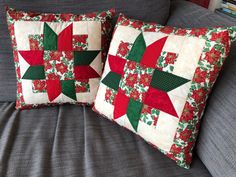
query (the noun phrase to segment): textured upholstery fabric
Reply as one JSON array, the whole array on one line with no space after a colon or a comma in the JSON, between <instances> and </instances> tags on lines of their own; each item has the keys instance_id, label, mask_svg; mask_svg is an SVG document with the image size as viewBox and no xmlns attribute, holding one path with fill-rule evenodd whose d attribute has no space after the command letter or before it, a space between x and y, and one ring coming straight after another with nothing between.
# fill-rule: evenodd
<instances>
[{"instance_id":1,"label":"textured upholstery fabric","mask_svg":"<svg viewBox=\"0 0 236 177\"><path fill-rule=\"evenodd\" d=\"M230 20L230 18L226 18L225 16L221 16L210 11L193 3L187 1L179 0L174 0L171 2L170 15L167 24L168 25L172 26L188 28L199 27L205 27L226 26L235 26L235 23Z\"/></svg>"},{"instance_id":2,"label":"textured upholstery fabric","mask_svg":"<svg viewBox=\"0 0 236 177\"><path fill-rule=\"evenodd\" d=\"M174 162L146 143L142 139L107 120L100 118L96 113L92 112L90 107L86 107L73 105L66 105L58 107L54 107L19 111L14 109L14 103L3 103L0 108L0 163L0 177L21 177L25 176L36 177L76 177L80 176L93 177L108 177L112 176L117 177L176 177L209 177L211 176L198 157L194 157L192 168L188 170L178 167Z\"/></svg>"},{"instance_id":3,"label":"textured upholstery fabric","mask_svg":"<svg viewBox=\"0 0 236 177\"><path fill-rule=\"evenodd\" d=\"M106 10L110 8L116 8L117 13L122 12L133 18L140 19L147 21L155 21L164 25L169 14L169 8L170 0L155 0L150 1L136 0L125 0L127 1L119 0L112 1L108 0L85 0L87 1L79 0L60 0L62 1L54 0L40 0L42 1L34 0L29 1L27 0L2 0L0 3L0 84L0 101L15 101L16 85L16 81L15 76L14 65L12 57L12 51L10 42L10 38L8 32L6 23L4 6L7 5L10 7L15 8L20 10L42 12L69 12L73 13L78 14L96 11Z\"/></svg>"},{"instance_id":4,"label":"textured upholstery fabric","mask_svg":"<svg viewBox=\"0 0 236 177\"><path fill-rule=\"evenodd\" d=\"M231 52L229 56L214 88L211 96L208 102L208 106L204 115L196 150L198 155L210 172L215 177L234 177L236 174L236 73L235 69L236 63L236 43L232 44ZM180 1L173 1L171 8L171 15L167 24L171 26L188 27L195 27L218 26L225 26L236 25L236 24L227 19L212 13L198 6L188 2Z\"/></svg>"}]
</instances>

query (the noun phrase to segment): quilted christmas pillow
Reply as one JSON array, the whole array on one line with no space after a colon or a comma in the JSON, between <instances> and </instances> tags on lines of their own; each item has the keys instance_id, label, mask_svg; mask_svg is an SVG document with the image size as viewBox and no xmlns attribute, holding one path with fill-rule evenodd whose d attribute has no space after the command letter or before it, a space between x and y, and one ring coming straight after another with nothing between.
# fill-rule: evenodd
<instances>
[{"instance_id":1,"label":"quilted christmas pillow","mask_svg":"<svg viewBox=\"0 0 236 177\"><path fill-rule=\"evenodd\" d=\"M29 13L12 9L7 9L7 20L13 47L13 51L17 77L17 97L16 108L22 109L44 104L45 105L64 103L85 103L90 104L94 101L98 86L103 66L103 59L106 55L110 31L111 33L111 19L114 15L114 11L111 10L99 13L92 13L83 15L63 14L35 13Z\"/></svg>"},{"instance_id":2,"label":"quilted christmas pillow","mask_svg":"<svg viewBox=\"0 0 236 177\"><path fill-rule=\"evenodd\" d=\"M102 115L137 134L172 159L176 161L178 165L188 169L191 162L193 148L199 128L200 122L208 95L228 54L231 40L235 39L236 27L228 28L217 28L185 29L166 27L156 24L143 22L126 18L126 17L120 14L112 39L104 71L95 101L93 109Z\"/></svg>"}]
</instances>

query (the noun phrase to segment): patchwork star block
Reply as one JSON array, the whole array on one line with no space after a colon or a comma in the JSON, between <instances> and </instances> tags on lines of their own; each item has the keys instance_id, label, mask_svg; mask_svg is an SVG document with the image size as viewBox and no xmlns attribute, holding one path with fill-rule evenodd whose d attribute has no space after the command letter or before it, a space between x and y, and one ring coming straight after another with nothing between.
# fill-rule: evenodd
<instances>
[{"instance_id":1,"label":"patchwork star block","mask_svg":"<svg viewBox=\"0 0 236 177\"><path fill-rule=\"evenodd\" d=\"M121 117L120 113L116 114L116 111L120 111L118 107L122 104L128 105L131 99L132 101L130 102L142 105L143 103L154 108L169 114L173 116L178 118L178 114L177 114L170 98L167 92L177 88L186 83L191 81L173 74L156 69L155 70L157 61L161 54L163 48L168 37L161 38L153 43L147 47L142 33L141 32L134 42L127 57L127 60L121 58L117 56L108 55L108 60L111 71L107 75L102 81L102 83L115 90L119 92L114 102L114 118L118 115ZM139 123L139 119L135 118L135 122L130 122L136 131ZM131 115L128 111L122 110L122 112L128 116L129 120L133 120ZM142 106L135 111L139 112L138 118L140 117ZM128 109L128 106L122 108L124 109ZM119 99L122 99L120 103Z\"/></svg>"},{"instance_id":2,"label":"patchwork star block","mask_svg":"<svg viewBox=\"0 0 236 177\"><path fill-rule=\"evenodd\" d=\"M106 46L100 42L106 40L111 33L110 25L107 25L115 14L113 10L98 13L94 16L87 14L78 15L68 14L63 14L68 20L61 19L62 15L58 14L30 13L8 9L7 12L7 18L13 46L18 85L17 92L17 100L16 107L21 109L34 107L40 105L52 105L66 103L77 103L92 104L95 98L103 66L104 57L107 51Z\"/></svg>"},{"instance_id":3,"label":"patchwork star block","mask_svg":"<svg viewBox=\"0 0 236 177\"><path fill-rule=\"evenodd\" d=\"M124 127L137 134L172 159L180 166L188 169L191 162L192 149L195 142L201 117L205 106L206 100L228 53L230 42L236 38L235 28L231 28L187 29L182 29L162 26L157 24L150 23L146 23L136 20L129 19L121 14L118 19L110 46L104 71L95 101L93 110Z\"/></svg>"}]
</instances>

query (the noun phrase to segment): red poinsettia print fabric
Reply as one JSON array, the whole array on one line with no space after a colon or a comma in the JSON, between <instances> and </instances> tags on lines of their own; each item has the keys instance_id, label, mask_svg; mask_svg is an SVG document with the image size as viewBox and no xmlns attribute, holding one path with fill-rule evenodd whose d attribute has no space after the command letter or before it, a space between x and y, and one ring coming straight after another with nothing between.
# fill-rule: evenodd
<instances>
[{"instance_id":1,"label":"red poinsettia print fabric","mask_svg":"<svg viewBox=\"0 0 236 177\"><path fill-rule=\"evenodd\" d=\"M7 8L7 18L8 26L12 42L14 59L16 68L17 84L17 94L16 107L21 109L30 108L40 105L52 105L66 103L75 103L92 104L95 98L103 66L103 62L107 53L108 43L111 33L111 20L114 15L114 10L110 10L99 13L92 13L79 15L69 14L58 14L25 12Z\"/></svg>"},{"instance_id":2,"label":"red poinsettia print fabric","mask_svg":"<svg viewBox=\"0 0 236 177\"><path fill-rule=\"evenodd\" d=\"M230 49L230 43L236 39L236 27L220 28L202 28L184 29L158 25L153 23L146 23L141 21L130 19L121 14L118 19L110 46L105 68L98 91L93 110L135 133L169 157L175 161L180 167L189 168L192 160L192 150L194 146L199 129L201 119L208 96L216 80Z\"/></svg>"}]
</instances>

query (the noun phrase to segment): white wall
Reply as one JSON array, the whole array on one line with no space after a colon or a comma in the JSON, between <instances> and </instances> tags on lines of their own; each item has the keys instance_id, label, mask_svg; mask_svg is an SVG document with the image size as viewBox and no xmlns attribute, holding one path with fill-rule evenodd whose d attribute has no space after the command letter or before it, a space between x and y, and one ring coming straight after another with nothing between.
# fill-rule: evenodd
<instances>
[{"instance_id":1,"label":"white wall","mask_svg":"<svg viewBox=\"0 0 236 177\"><path fill-rule=\"evenodd\" d=\"M222 1L223 0L210 0L209 7L208 9L212 11L213 11L218 8L220 8L221 5L220 5Z\"/></svg>"}]
</instances>

